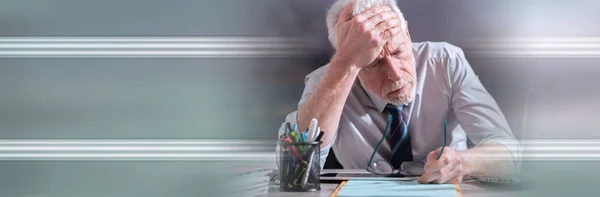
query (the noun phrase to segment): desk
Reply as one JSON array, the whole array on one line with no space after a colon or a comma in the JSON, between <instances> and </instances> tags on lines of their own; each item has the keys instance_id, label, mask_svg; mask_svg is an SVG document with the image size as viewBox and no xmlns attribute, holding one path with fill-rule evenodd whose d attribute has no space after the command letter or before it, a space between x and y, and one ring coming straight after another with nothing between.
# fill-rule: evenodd
<instances>
[{"instance_id":1,"label":"desk","mask_svg":"<svg viewBox=\"0 0 600 197\"><path fill-rule=\"evenodd\" d=\"M512 196L533 196L533 190L529 189L519 189L515 188L511 189L507 188L492 187L473 180L468 180L460 184L461 193L463 197L484 197L497 196L501 197ZM311 197L329 197L333 192L337 188L338 184L332 183L321 183L321 190L316 192L284 192L279 190L279 186L277 185L270 186L268 197L298 197L302 196ZM365 170L360 169L354 170L343 169L339 170L333 169L329 169L327 170L322 170L321 173L337 173L341 172L358 173L370 173Z\"/></svg>"},{"instance_id":2,"label":"desk","mask_svg":"<svg viewBox=\"0 0 600 197\"><path fill-rule=\"evenodd\" d=\"M490 197L523 196L533 196L533 191L531 190L522 191L503 189L490 189L486 188L475 182L466 183L460 184L461 192L463 197ZM321 184L321 190L316 192L285 192L279 191L279 186L271 186L267 197L329 197L332 192L334 191L338 184L332 184L329 183L325 184Z\"/></svg>"}]
</instances>

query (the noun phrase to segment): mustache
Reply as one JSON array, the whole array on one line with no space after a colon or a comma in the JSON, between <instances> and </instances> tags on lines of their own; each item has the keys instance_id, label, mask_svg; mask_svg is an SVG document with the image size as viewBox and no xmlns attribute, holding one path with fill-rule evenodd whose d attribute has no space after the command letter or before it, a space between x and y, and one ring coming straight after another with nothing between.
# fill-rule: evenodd
<instances>
[{"instance_id":1,"label":"mustache","mask_svg":"<svg viewBox=\"0 0 600 197\"><path fill-rule=\"evenodd\" d=\"M407 85L413 81L412 79L406 79L406 78L394 82L386 86L383 90L383 95L385 95L398 89L403 87Z\"/></svg>"}]
</instances>

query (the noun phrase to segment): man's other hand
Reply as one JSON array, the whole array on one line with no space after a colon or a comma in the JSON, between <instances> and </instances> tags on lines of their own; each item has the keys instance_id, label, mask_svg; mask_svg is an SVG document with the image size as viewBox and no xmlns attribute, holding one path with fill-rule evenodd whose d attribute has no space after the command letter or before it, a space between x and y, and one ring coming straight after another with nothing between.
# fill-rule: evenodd
<instances>
[{"instance_id":1,"label":"man's other hand","mask_svg":"<svg viewBox=\"0 0 600 197\"><path fill-rule=\"evenodd\" d=\"M420 183L450 183L457 184L461 182L464 176L464 172L462 163L462 159L461 155L449 147L444 147L443 153L439 159L436 159L439 153L441 148L431 152L427 155L427 159L426 163L424 167L424 174L416 180Z\"/></svg>"},{"instance_id":2,"label":"man's other hand","mask_svg":"<svg viewBox=\"0 0 600 197\"><path fill-rule=\"evenodd\" d=\"M395 36L402 32L402 22L397 14L389 6L378 6L372 8L352 17L353 7L353 3L350 3L341 13L336 25L337 47L335 58L350 65L353 65L362 68L372 64L376 58L380 55L384 45Z\"/></svg>"}]
</instances>

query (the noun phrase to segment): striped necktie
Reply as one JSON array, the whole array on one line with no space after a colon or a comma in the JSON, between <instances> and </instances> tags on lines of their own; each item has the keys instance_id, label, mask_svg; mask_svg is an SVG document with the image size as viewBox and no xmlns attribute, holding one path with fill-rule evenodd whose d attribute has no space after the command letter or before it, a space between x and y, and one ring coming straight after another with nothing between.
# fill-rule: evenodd
<instances>
[{"instance_id":1,"label":"striped necktie","mask_svg":"<svg viewBox=\"0 0 600 197\"><path fill-rule=\"evenodd\" d=\"M403 112L403 106L401 107L395 106L397 105L387 104L384 111L389 113L393 117L387 139L390 145L392 154L391 164L398 170L403 161L412 161L413 159L410 139L407 126L402 116Z\"/></svg>"}]
</instances>

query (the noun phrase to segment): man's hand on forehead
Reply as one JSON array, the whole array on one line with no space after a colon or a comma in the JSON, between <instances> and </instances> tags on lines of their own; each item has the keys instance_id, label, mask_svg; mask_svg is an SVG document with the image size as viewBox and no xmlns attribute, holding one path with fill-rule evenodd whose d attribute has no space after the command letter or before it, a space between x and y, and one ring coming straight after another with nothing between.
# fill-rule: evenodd
<instances>
[{"instance_id":1,"label":"man's hand on forehead","mask_svg":"<svg viewBox=\"0 0 600 197\"><path fill-rule=\"evenodd\" d=\"M376 6L352 17L353 8L353 3L350 3L342 12L336 24L336 34L338 39L336 56L344 61L361 68L365 67L372 63L381 53L385 44L389 42L392 38L402 32L402 22L397 13L392 10L389 6Z\"/></svg>"}]
</instances>

